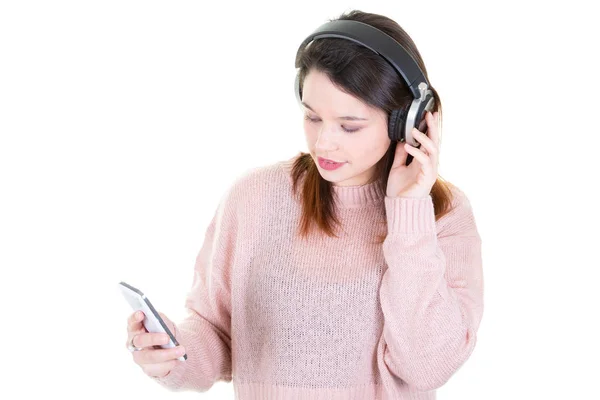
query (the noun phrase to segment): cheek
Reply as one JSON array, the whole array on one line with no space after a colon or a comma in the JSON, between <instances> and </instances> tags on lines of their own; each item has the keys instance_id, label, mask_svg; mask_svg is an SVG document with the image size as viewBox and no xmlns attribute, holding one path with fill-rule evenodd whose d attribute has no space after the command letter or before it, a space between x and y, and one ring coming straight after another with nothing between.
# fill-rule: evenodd
<instances>
[{"instance_id":1,"label":"cheek","mask_svg":"<svg viewBox=\"0 0 600 400\"><path fill-rule=\"evenodd\" d=\"M316 143L317 137L317 136L314 132L314 130L309 129L305 129L305 139L309 149L314 149Z\"/></svg>"},{"instance_id":2,"label":"cheek","mask_svg":"<svg viewBox=\"0 0 600 400\"><path fill-rule=\"evenodd\" d=\"M381 159L388 149L391 143L390 139L386 137L374 139L372 135L369 140L362 140L353 145L353 149L354 159L362 161L359 162L366 164L371 164L375 163Z\"/></svg>"},{"instance_id":3,"label":"cheek","mask_svg":"<svg viewBox=\"0 0 600 400\"><path fill-rule=\"evenodd\" d=\"M376 139L372 136L366 136L352 143L352 148L356 150L357 153L362 154L376 154L383 150L384 151L388 148L389 144L389 140L388 142L382 140Z\"/></svg>"},{"instance_id":4,"label":"cheek","mask_svg":"<svg viewBox=\"0 0 600 400\"><path fill-rule=\"evenodd\" d=\"M315 135L316 131L316 130L308 121L304 121L303 125L303 129L306 137L311 137Z\"/></svg>"}]
</instances>

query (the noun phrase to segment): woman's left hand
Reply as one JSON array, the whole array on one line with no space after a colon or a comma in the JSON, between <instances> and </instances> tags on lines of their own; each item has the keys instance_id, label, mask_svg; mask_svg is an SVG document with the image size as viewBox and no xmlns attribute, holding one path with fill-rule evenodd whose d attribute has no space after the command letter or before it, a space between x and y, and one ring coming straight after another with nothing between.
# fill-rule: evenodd
<instances>
[{"instance_id":1,"label":"woman's left hand","mask_svg":"<svg viewBox=\"0 0 600 400\"><path fill-rule=\"evenodd\" d=\"M389 174L386 193L387 197L407 197L420 198L428 196L438 176L439 146L439 131L438 127L439 113L431 114L431 112L426 112L426 118L428 136L413 127L412 136L421 144L420 148L414 147L407 143L403 143L399 142L396 148L393 164ZM414 157L410 165L406 166L406 160L408 153Z\"/></svg>"}]
</instances>

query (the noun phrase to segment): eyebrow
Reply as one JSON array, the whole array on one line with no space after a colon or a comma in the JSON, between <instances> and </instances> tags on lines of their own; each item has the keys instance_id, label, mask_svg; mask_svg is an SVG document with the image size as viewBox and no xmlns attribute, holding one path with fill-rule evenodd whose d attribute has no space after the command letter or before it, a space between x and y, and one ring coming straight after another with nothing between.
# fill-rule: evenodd
<instances>
[{"instance_id":1,"label":"eyebrow","mask_svg":"<svg viewBox=\"0 0 600 400\"><path fill-rule=\"evenodd\" d=\"M354 121L356 120L359 121L366 121L369 119L352 116L341 116L343 117L338 117L338 119ZM306 107L312 111L315 112L312 107L309 106L309 105L302 101L301 103Z\"/></svg>"}]
</instances>

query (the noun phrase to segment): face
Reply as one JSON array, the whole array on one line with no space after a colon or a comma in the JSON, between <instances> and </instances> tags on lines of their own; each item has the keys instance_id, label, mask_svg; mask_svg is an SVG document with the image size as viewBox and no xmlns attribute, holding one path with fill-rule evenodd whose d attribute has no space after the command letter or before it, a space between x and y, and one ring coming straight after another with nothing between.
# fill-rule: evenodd
<instances>
[{"instance_id":1,"label":"face","mask_svg":"<svg viewBox=\"0 0 600 400\"><path fill-rule=\"evenodd\" d=\"M311 69L303 83L302 99L304 110L304 130L309 151L323 178L339 186L355 186L367 184L373 176L376 164L385 154L391 143L387 131L387 116L385 112L367 105L360 100L336 88L325 74ZM319 162L318 157L344 163L341 167L333 170L325 169Z\"/></svg>"}]
</instances>

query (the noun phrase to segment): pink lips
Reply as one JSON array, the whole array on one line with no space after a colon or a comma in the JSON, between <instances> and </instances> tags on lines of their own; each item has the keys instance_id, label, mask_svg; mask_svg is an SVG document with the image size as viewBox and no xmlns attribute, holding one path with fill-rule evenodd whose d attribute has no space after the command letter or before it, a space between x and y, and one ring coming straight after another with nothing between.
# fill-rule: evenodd
<instances>
[{"instance_id":1,"label":"pink lips","mask_svg":"<svg viewBox=\"0 0 600 400\"><path fill-rule=\"evenodd\" d=\"M325 159L321 157L318 157L318 162L321 167L322 168L326 170L333 170L337 169L345 164L345 162L337 163L339 162L334 162L330 160Z\"/></svg>"}]
</instances>

